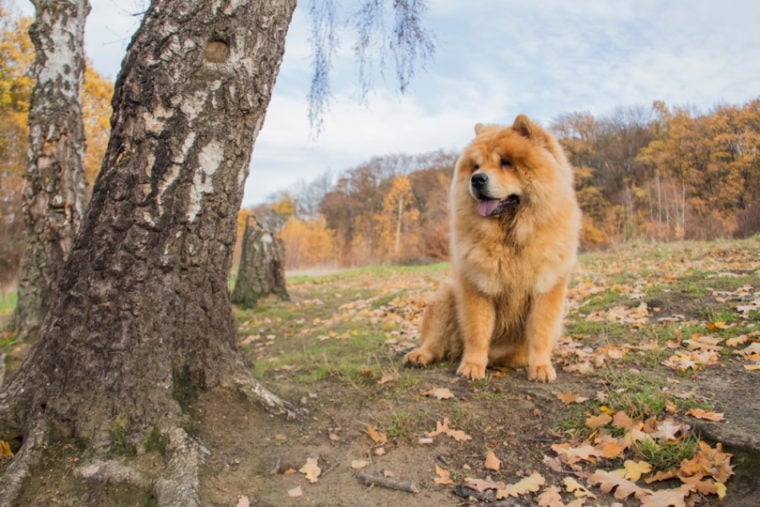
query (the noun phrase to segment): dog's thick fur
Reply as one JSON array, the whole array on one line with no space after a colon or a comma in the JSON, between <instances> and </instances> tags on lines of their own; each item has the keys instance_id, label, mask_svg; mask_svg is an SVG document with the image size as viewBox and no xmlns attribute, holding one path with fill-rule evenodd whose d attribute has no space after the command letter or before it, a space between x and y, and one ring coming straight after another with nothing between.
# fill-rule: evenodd
<instances>
[{"instance_id":1,"label":"dog's thick fur","mask_svg":"<svg viewBox=\"0 0 760 507\"><path fill-rule=\"evenodd\" d=\"M530 380L551 381L557 377L550 358L552 349L561 333L564 302L568 280L576 262L581 216L573 186L573 171L554 136L520 114L510 127L479 124L475 126L476 137L464 150L457 162L450 191L452 279L442 285L430 302L422 321L420 346L407 354L405 361L422 366L445 358L461 359L457 374L471 379L484 378L487 366L527 366Z\"/></svg>"}]
</instances>

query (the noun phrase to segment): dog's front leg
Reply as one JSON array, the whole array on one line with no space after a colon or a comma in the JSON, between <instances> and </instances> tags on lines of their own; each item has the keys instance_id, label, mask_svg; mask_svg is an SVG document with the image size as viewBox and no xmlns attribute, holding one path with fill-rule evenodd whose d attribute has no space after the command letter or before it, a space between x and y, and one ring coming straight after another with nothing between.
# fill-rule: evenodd
<instances>
[{"instance_id":1,"label":"dog's front leg","mask_svg":"<svg viewBox=\"0 0 760 507\"><path fill-rule=\"evenodd\" d=\"M526 333L527 343L527 352L528 374L529 379L545 382L553 381L556 377L556 373L551 363L551 352L561 333L564 304L567 283L567 279L563 277L546 293L533 295L530 312L528 316Z\"/></svg>"},{"instance_id":2,"label":"dog's front leg","mask_svg":"<svg viewBox=\"0 0 760 507\"><path fill-rule=\"evenodd\" d=\"M484 378L488 360L488 352L494 329L495 317L495 310L492 301L483 295L468 280L462 280L459 286L457 295L457 310L463 341L463 353L460 364L457 370L457 374L470 379Z\"/></svg>"}]
</instances>

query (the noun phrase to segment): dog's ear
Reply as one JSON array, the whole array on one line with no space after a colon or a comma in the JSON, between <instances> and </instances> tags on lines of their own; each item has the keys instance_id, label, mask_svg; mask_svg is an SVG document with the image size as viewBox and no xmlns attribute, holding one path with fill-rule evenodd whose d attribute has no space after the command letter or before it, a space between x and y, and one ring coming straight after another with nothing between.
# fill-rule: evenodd
<instances>
[{"instance_id":1,"label":"dog's ear","mask_svg":"<svg viewBox=\"0 0 760 507\"><path fill-rule=\"evenodd\" d=\"M474 127L475 134L478 135L482 133L485 127L485 125L481 123L476 123Z\"/></svg>"},{"instance_id":2,"label":"dog's ear","mask_svg":"<svg viewBox=\"0 0 760 507\"><path fill-rule=\"evenodd\" d=\"M529 139L535 136L539 130L539 129L528 117L523 114L519 114L515 119L512 128L521 135Z\"/></svg>"}]
</instances>

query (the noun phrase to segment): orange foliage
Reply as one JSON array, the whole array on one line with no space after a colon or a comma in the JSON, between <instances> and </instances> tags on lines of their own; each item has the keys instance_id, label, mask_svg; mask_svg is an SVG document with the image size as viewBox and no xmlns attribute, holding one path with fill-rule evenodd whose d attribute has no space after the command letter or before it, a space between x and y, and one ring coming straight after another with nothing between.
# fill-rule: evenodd
<instances>
[{"instance_id":1,"label":"orange foliage","mask_svg":"<svg viewBox=\"0 0 760 507\"><path fill-rule=\"evenodd\" d=\"M315 219L307 220L291 217L284 225L279 234L284 244L285 256L285 265L288 269L335 264L337 249L337 245L335 237L335 232L327 228L325 219L321 217Z\"/></svg>"}]
</instances>

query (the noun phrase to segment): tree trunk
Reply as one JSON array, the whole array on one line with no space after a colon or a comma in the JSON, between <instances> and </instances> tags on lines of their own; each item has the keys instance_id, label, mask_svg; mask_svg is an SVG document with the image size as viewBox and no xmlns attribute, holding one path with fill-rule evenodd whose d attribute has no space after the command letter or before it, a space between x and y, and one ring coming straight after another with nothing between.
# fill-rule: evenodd
<instances>
[{"instance_id":1,"label":"tree trunk","mask_svg":"<svg viewBox=\"0 0 760 507\"><path fill-rule=\"evenodd\" d=\"M244 231L242 251L237 280L231 298L233 303L248 308L256 307L257 300L271 294L277 295L284 300L290 300L286 288L284 270L284 253L283 242L273 234L258 223L254 217L248 217Z\"/></svg>"},{"instance_id":2,"label":"tree trunk","mask_svg":"<svg viewBox=\"0 0 760 507\"><path fill-rule=\"evenodd\" d=\"M48 425L50 435L76 436L95 449L109 446L116 435L125 435L138 446L153 428L171 437L171 451L192 463L197 461L197 449L178 427L184 408L204 389L227 385L246 387L267 403L274 398L253 381L237 346L227 284L239 208L254 141L260 129L283 54L286 33L296 0L245 1L237 0L154 0L129 46L115 89L111 138L86 216L67 263L55 303L42 324L39 341L0 395L0 427L6 433L28 433ZM194 468L173 457L167 466L168 480L155 482L159 503L198 504L197 490L185 480Z\"/></svg>"},{"instance_id":3,"label":"tree trunk","mask_svg":"<svg viewBox=\"0 0 760 507\"><path fill-rule=\"evenodd\" d=\"M10 326L23 337L38 329L54 298L56 286L83 216L87 195L83 163L85 144L80 95L85 63L83 44L85 20L90 8L88 0L35 1L36 19L29 32L36 51L36 59L31 71L35 79L29 114L30 144L25 178L26 184L22 199L26 225L26 241L19 275L18 300Z\"/></svg>"}]
</instances>

